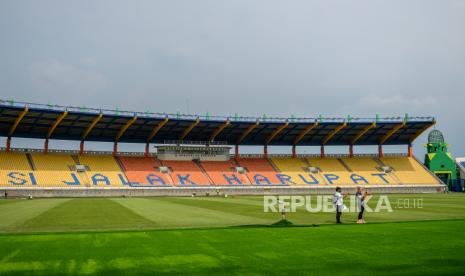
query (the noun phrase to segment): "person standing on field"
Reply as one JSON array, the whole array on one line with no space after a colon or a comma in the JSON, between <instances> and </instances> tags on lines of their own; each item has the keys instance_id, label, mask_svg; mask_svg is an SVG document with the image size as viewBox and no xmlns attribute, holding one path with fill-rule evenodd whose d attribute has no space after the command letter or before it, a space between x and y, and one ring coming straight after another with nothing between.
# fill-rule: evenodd
<instances>
[{"instance_id":1,"label":"person standing on field","mask_svg":"<svg viewBox=\"0 0 465 276\"><path fill-rule=\"evenodd\" d=\"M279 212L280 210L282 220L286 220L286 211L285 202L278 197L278 202Z\"/></svg>"},{"instance_id":2,"label":"person standing on field","mask_svg":"<svg viewBox=\"0 0 465 276\"><path fill-rule=\"evenodd\" d=\"M366 223L364 219L363 220L363 215L365 208L365 200L368 195L368 192L362 193L362 189L359 187L358 186L356 192L355 196L356 195L358 210L359 210L357 223L362 224L362 223Z\"/></svg>"},{"instance_id":3,"label":"person standing on field","mask_svg":"<svg viewBox=\"0 0 465 276\"><path fill-rule=\"evenodd\" d=\"M335 204L336 208L336 223L338 223L338 224L342 223L341 220L342 211L343 211L345 207L343 203L343 199L347 196L342 194L342 190L340 187L336 187L336 191L334 195L333 202Z\"/></svg>"}]
</instances>

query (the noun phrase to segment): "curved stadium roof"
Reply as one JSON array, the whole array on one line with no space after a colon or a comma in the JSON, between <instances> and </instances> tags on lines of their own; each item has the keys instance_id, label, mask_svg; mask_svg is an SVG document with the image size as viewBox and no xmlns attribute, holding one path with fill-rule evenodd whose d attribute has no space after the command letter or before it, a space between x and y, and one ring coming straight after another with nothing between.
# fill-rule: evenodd
<instances>
[{"instance_id":1,"label":"curved stadium roof","mask_svg":"<svg viewBox=\"0 0 465 276\"><path fill-rule=\"evenodd\" d=\"M309 145L313 146L326 145L377 145L381 144L392 145L408 144L413 142L418 136L435 123L434 117L390 117L373 119L365 118L270 118L207 116L122 111L24 103L0 100L0 135L7 137L97 141L139 143L165 143L169 141L219 141L231 145L239 144L244 145Z\"/></svg>"}]
</instances>

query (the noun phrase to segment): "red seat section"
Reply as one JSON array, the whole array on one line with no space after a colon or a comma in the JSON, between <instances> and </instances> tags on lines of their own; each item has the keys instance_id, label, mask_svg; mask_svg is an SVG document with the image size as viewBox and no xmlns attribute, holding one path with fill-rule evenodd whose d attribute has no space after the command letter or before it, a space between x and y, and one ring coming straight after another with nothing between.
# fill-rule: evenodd
<instances>
[{"instance_id":1,"label":"red seat section","mask_svg":"<svg viewBox=\"0 0 465 276\"><path fill-rule=\"evenodd\" d=\"M209 186L210 182L208 178L202 171L198 165L192 161L180 161L166 160L161 163L170 168L172 172L170 173L171 177L176 185L181 186Z\"/></svg>"},{"instance_id":2,"label":"red seat section","mask_svg":"<svg viewBox=\"0 0 465 276\"><path fill-rule=\"evenodd\" d=\"M121 164L122 164L125 171L155 171L157 167L161 166L160 162L155 158L145 157L135 157L121 156L120 158Z\"/></svg>"},{"instance_id":3,"label":"red seat section","mask_svg":"<svg viewBox=\"0 0 465 276\"><path fill-rule=\"evenodd\" d=\"M121 156L120 159L122 165L126 176L131 185L135 186L142 185L150 185L157 186L172 185L169 175L159 172L157 168L162 165L156 158L144 157L135 157Z\"/></svg>"},{"instance_id":4,"label":"red seat section","mask_svg":"<svg viewBox=\"0 0 465 276\"><path fill-rule=\"evenodd\" d=\"M208 175L215 185L221 186L228 185L250 185L250 182L246 175L238 173L235 169L236 165L231 161L201 161L201 165L207 173Z\"/></svg>"},{"instance_id":5,"label":"red seat section","mask_svg":"<svg viewBox=\"0 0 465 276\"><path fill-rule=\"evenodd\" d=\"M275 171L267 159L261 158L241 158L237 159L239 166L246 168L249 172L247 174L249 178L253 185L262 185L270 184L275 185L279 185L282 183L277 179L276 174L277 172Z\"/></svg>"}]
</instances>

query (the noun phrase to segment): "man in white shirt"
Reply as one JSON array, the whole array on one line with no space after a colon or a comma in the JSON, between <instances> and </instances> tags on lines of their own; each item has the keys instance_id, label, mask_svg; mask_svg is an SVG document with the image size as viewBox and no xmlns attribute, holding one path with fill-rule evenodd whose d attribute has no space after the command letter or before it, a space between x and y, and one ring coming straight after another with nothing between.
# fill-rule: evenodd
<instances>
[{"instance_id":1,"label":"man in white shirt","mask_svg":"<svg viewBox=\"0 0 465 276\"><path fill-rule=\"evenodd\" d=\"M343 200L345 196L345 195L342 194L342 190L340 187L336 187L336 191L334 195L333 202L335 204L336 208L336 223L342 223L341 220L341 218L342 212L344 208Z\"/></svg>"}]
</instances>

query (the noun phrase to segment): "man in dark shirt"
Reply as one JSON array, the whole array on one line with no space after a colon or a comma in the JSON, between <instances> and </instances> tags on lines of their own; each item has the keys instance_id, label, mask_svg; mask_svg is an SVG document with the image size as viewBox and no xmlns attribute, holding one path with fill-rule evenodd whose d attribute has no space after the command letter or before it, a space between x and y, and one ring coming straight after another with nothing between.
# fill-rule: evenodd
<instances>
[{"instance_id":1,"label":"man in dark shirt","mask_svg":"<svg viewBox=\"0 0 465 276\"><path fill-rule=\"evenodd\" d=\"M365 221L363 219L363 215L365 207L365 199L368 195L368 192L362 193L362 189L359 187L357 187L356 194L355 194L356 196L359 213L358 214L358 219L357 223L365 223Z\"/></svg>"}]
</instances>

